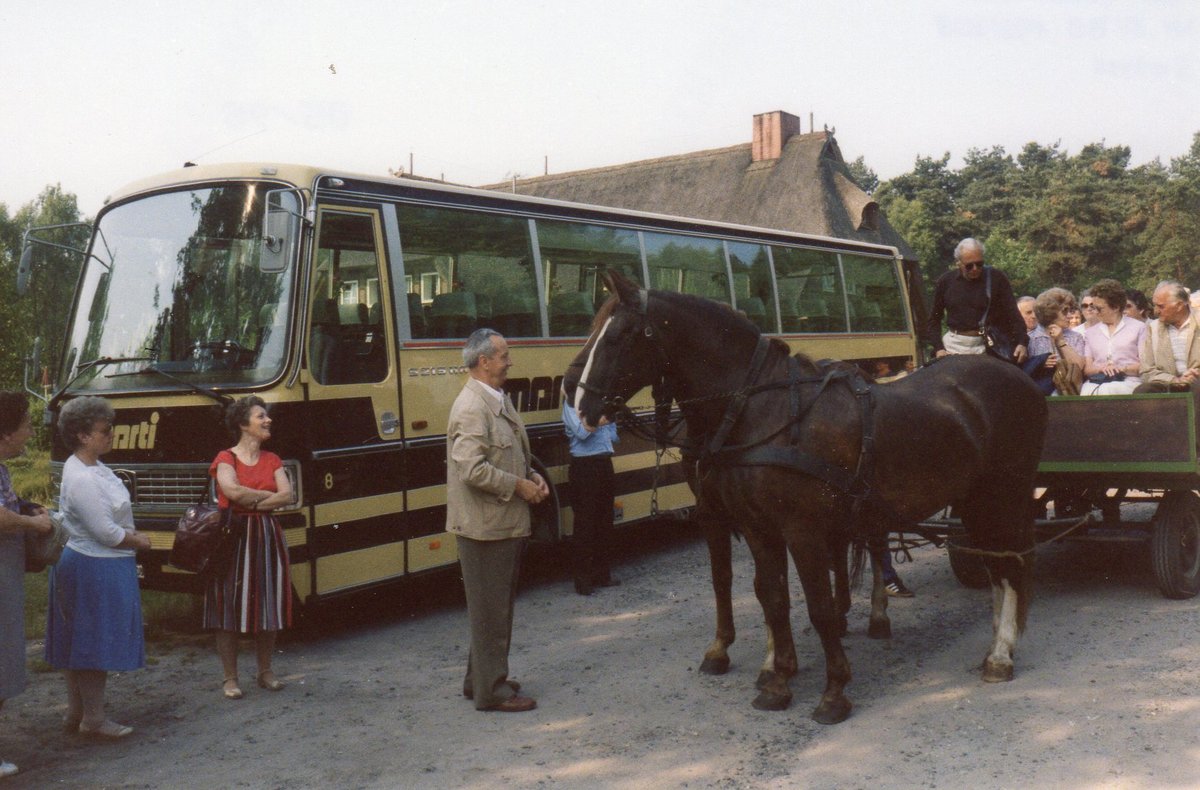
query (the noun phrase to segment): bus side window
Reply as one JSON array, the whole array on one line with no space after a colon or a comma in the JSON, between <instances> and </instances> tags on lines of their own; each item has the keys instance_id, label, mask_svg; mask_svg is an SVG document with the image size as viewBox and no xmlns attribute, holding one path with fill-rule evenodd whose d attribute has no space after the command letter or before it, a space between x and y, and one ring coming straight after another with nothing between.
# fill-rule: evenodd
<instances>
[{"instance_id":1,"label":"bus side window","mask_svg":"<svg viewBox=\"0 0 1200 790\"><path fill-rule=\"evenodd\" d=\"M679 292L713 299L730 305L730 285L725 262L724 246L720 240L702 237L647 232L643 234L646 252L646 257L651 279L650 287Z\"/></svg>"},{"instance_id":2,"label":"bus side window","mask_svg":"<svg viewBox=\"0 0 1200 790\"><path fill-rule=\"evenodd\" d=\"M507 336L540 336L540 323L536 305L536 284L527 220L474 211L404 204L398 206L405 279L408 289L411 337L462 339L478 328L489 326Z\"/></svg>"},{"instance_id":3,"label":"bus side window","mask_svg":"<svg viewBox=\"0 0 1200 790\"><path fill-rule=\"evenodd\" d=\"M890 259L841 254L841 258L851 312L851 331L907 331L903 299L894 261Z\"/></svg>"},{"instance_id":4,"label":"bus side window","mask_svg":"<svg viewBox=\"0 0 1200 790\"><path fill-rule=\"evenodd\" d=\"M770 260L766 246L739 242L726 242L732 270L736 308L744 313L762 332L778 332L775 310L775 302L770 271Z\"/></svg>"},{"instance_id":5,"label":"bus side window","mask_svg":"<svg viewBox=\"0 0 1200 790\"><path fill-rule=\"evenodd\" d=\"M599 274L607 269L614 269L638 283L642 283L641 249L637 231L600 225L558 220L537 220L537 235L546 284L546 301L550 335L558 337L579 337L588 335L596 311L608 296Z\"/></svg>"},{"instance_id":6,"label":"bus side window","mask_svg":"<svg viewBox=\"0 0 1200 790\"><path fill-rule=\"evenodd\" d=\"M326 211L321 216L314 281L309 338L309 370L318 383L327 385L376 382L383 380L387 375L388 361L379 292L380 270L375 244L374 224L370 216ZM380 319L372 324L371 315Z\"/></svg>"},{"instance_id":7,"label":"bus side window","mask_svg":"<svg viewBox=\"0 0 1200 790\"><path fill-rule=\"evenodd\" d=\"M786 247L772 247L779 295L782 331L786 333L807 333L846 332L845 303L836 253L809 249Z\"/></svg>"}]
</instances>

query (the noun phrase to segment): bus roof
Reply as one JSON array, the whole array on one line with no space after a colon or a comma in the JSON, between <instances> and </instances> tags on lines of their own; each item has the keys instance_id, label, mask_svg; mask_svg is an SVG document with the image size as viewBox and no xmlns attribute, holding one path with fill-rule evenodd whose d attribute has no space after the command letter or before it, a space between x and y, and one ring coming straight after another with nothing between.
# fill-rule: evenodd
<instances>
[{"instance_id":1,"label":"bus roof","mask_svg":"<svg viewBox=\"0 0 1200 790\"><path fill-rule=\"evenodd\" d=\"M459 185L413 176L378 176L298 164L253 162L192 165L140 179L125 185L105 198L105 206L143 193L183 186L220 181L275 180L300 188L313 189L320 178L333 178L378 184L381 188L396 187L497 200L531 209L541 206L617 215L635 220L691 224L752 235L767 235L792 239L798 242L811 241L828 243L867 250L897 258L902 257L897 247L850 239L824 236L696 218L682 217L637 210L564 201Z\"/></svg>"}]
</instances>

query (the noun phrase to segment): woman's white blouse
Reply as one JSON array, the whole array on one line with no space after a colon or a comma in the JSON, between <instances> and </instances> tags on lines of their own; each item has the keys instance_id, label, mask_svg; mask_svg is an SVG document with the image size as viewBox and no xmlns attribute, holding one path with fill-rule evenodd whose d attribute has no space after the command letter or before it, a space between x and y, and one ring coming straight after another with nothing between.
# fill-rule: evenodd
<instances>
[{"instance_id":1,"label":"woman's white blouse","mask_svg":"<svg viewBox=\"0 0 1200 790\"><path fill-rule=\"evenodd\" d=\"M128 532L135 529L129 492L112 471L101 462L89 467L72 454L64 464L59 503L65 527L70 535L68 546L75 551L94 557L121 557L136 554L132 548L116 548Z\"/></svg>"}]
</instances>

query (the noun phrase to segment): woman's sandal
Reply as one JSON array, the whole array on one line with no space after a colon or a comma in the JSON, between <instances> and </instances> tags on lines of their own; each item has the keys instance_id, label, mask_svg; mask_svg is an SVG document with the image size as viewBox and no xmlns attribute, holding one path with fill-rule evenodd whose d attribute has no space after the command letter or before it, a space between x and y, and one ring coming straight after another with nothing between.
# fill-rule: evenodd
<instances>
[{"instance_id":1,"label":"woman's sandal","mask_svg":"<svg viewBox=\"0 0 1200 790\"><path fill-rule=\"evenodd\" d=\"M135 730L131 727L117 723L110 720L106 720L100 725L94 728L89 727L85 724L80 723L78 731L81 735L100 738L111 739L117 739L124 738L132 734Z\"/></svg>"},{"instance_id":2,"label":"woman's sandal","mask_svg":"<svg viewBox=\"0 0 1200 790\"><path fill-rule=\"evenodd\" d=\"M228 677L224 679L222 686L224 697L231 700L242 699L243 693L239 686L238 681L236 677Z\"/></svg>"},{"instance_id":3,"label":"woman's sandal","mask_svg":"<svg viewBox=\"0 0 1200 790\"><path fill-rule=\"evenodd\" d=\"M271 691L279 691L285 688L286 684L276 679L272 670L267 670L258 674L257 679L257 685L262 688Z\"/></svg>"}]
</instances>

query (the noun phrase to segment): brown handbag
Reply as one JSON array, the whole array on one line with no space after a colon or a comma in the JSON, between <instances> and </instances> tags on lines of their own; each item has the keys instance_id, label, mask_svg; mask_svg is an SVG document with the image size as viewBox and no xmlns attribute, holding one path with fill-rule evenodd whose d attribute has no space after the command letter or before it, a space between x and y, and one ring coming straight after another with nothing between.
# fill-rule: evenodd
<instances>
[{"instance_id":1,"label":"brown handbag","mask_svg":"<svg viewBox=\"0 0 1200 790\"><path fill-rule=\"evenodd\" d=\"M177 569L199 574L216 574L224 565L228 554L232 552L231 510L227 508L220 508L208 502L191 505L179 520L174 535L174 541L167 563Z\"/></svg>"},{"instance_id":2,"label":"brown handbag","mask_svg":"<svg viewBox=\"0 0 1200 790\"><path fill-rule=\"evenodd\" d=\"M232 527L232 509L219 507L206 497L204 501L191 505L179 520L174 535L174 540L167 564L175 568L202 575L216 575L223 571L234 550L235 539ZM235 469L237 461L234 454Z\"/></svg>"}]
</instances>

